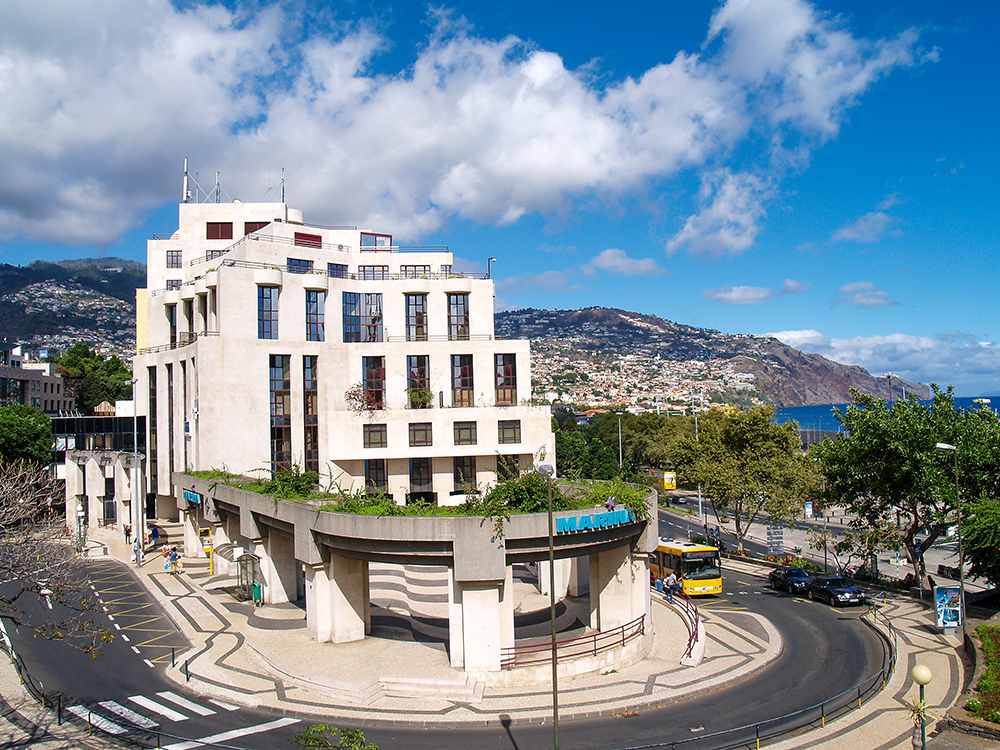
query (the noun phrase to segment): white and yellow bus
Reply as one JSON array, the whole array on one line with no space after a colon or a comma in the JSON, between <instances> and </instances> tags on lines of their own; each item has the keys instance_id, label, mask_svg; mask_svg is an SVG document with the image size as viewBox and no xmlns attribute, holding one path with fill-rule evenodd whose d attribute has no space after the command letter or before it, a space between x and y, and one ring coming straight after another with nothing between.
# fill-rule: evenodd
<instances>
[{"instance_id":1,"label":"white and yellow bus","mask_svg":"<svg viewBox=\"0 0 1000 750\"><path fill-rule=\"evenodd\" d=\"M722 577L721 556L718 548L684 541L661 539L655 552L650 554L650 568L653 578L665 578L672 570L676 575L686 595L709 595L722 593Z\"/></svg>"}]
</instances>

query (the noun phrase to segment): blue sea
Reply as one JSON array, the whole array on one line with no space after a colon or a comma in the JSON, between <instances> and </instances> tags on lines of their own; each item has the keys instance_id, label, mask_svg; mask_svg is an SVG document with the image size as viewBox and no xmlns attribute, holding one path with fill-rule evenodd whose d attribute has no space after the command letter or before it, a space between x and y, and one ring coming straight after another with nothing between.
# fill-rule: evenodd
<instances>
[{"instance_id":1,"label":"blue sea","mask_svg":"<svg viewBox=\"0 0 1000 750\"><path fill-rule=\"evenodd\" d=\"M846 409L849 403L838 404L820 405L776 409L775 419L780 425L790 421L797 421L801 429L834 432L840 431L840 424L832 412L833 408ZM956 407L965 408L975 406L978 399L990 400L985 406L996 411L1000 406L1000 395L991 396L965 397L955 398ZM929 405L932 401L922 399L921 404Z\"/></svg>"}]
</instances>

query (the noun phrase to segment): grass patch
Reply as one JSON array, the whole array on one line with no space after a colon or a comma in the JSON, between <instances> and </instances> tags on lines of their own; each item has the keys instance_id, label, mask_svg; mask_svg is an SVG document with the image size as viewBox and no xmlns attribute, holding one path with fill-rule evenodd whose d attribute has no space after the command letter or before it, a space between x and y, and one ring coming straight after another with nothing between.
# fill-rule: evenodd
<instances>
[{"instance_id":1,"label":"grass patch","mask_svg":"<svg viewBox=\"0 0 1000 750\"><path fill-rule=\"evenodd\" d=\"M984 720L1000 724L1000 626L988 626L984 624L977 627L974 634L981 640L985 661L986 668L975 688L978 696L977 700L969 701L966 705L966 710Z\"/></svg>"}]
</instances>

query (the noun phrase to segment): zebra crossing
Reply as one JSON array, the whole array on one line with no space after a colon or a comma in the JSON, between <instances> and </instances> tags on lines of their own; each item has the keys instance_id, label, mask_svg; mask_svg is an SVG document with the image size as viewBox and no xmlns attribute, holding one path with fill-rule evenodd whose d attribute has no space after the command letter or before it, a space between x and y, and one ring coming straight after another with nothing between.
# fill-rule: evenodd
<instances>
[{"instance_id":1,"label":"zebra crossing","mask_svg":"<svg viewBox=\"0 0 1000 750\"><path fill-rule=\"evenodd\" d=\"M112 735L121 735L133 730L158 731L163 720L175 723L186 721L194 715L202 717L211 716L220 712L234 712L241 707L216 699L207 699L203 702L197 702L171 691L160 691L151 696L145 695L134 695L121 702L113 700L100 701L93 708L80 704L69 706L66 710L95 728ZM297 723L298 719L285 718L261 724L232 729L210 737L187 740L161 747L171 750L185 750L263 732Z\"/></svg>"}]
</instances>

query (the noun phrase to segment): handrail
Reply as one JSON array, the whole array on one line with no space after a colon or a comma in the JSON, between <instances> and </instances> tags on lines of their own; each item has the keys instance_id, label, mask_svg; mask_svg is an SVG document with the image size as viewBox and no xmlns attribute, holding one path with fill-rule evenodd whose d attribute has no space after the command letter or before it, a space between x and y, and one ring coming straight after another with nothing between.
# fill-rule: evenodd
<instances>
[{"instance_id":1,"label":"handrail","mask_svg":"<svg viewBox=\"0 0 1000 750\"><path fill-rule=\"evenodd\" d=\"M142 355L172 350L188 346L196 342L199 337L206 337L219 336L219 331L202 331L200 332L178 332L177 340L173 343L138 349L136 351L136 355Z\"/></svg>"},{"instance_id":2,"label":"handrail","mask_svg":"<svg viewBox=\"0 0 1000 750\"><path fill-rule=\"evenodd\" d=\"M555 642L557 659L570 658L586 655L591 656L626 644L635 638L645 633L645 615L641 615L632 621L609 631L597 632L587 635ZM552 646L550 642L518 645L501 649L501 669L511 669L522 666L551 662Z\"/></svg>"}]
</instances>

